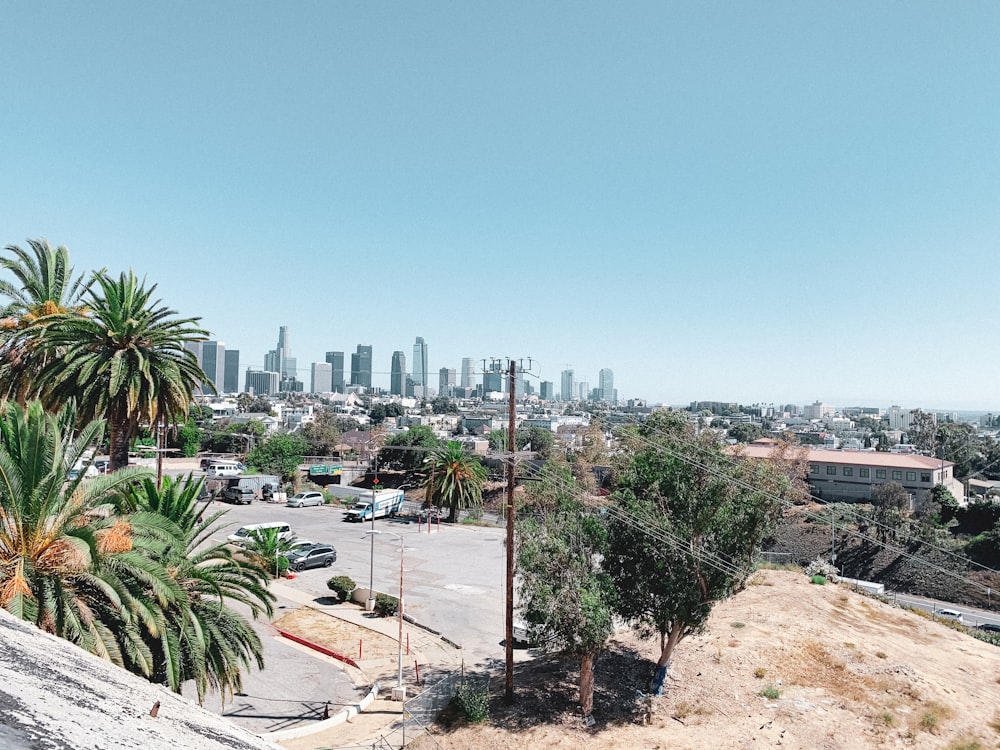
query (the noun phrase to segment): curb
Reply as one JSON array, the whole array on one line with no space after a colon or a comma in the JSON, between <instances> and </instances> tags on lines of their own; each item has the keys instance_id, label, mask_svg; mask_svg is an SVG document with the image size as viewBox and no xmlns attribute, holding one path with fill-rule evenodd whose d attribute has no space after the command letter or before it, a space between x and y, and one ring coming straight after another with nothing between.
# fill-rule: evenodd
<instances>
[{"instance_id":1,"label":"curb","mask_svg":"<svg viewBox=\"0 0 1000 750\"><path fill-rule=\"evenodd\" d=\"M332 650L309 641L286 631L275 628L276 631L283 637L311 649L340 661L360 670L361 669L355 661L349 657L340 654Z\"/></svg>"},{"instance_id":2,"label":"curb","mask_svg":"<svg viewBox=\"0 0 1000 750\"><path fill-rule=\"evenodd\" d=\"M373 702L380 692L380 683L376 682L366 696L358 703L347 707L331 718L310 725L271 732L260 735L263 739L274 740L286 740L304 737L339 725L358 715Z\"/></svg>"}]
</instances>

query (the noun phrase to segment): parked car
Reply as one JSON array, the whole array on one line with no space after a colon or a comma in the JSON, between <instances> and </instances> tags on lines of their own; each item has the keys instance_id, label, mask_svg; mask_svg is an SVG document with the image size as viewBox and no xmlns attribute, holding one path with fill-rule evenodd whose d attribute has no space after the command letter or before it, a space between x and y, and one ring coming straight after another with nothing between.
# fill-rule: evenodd
<instances>
[{"instance_id":1,"label":"parked car","mask_svg":"<svg viewBox=\"0 0 1000 750\"><path fill-rule=\"evenodd\" d=\"M1000 633L1000 625L989 623L984 623L977 626L979 630L992 633Z\"/></svg>"},{"instance_id":2,"label":"parked car","mask_svg":"<svg viewBox=\"0 0 1000 750\"><path fill-rule=\"evenodd\" d=\"M253 537L254 533L261 530L273 528L277 530L279 539L283 541L289 541L295 538L295 534L290 528L289 524L285 522L274 521L270 522L251 524L240 527L237 531L227 537L228 542L242 546L248 543Z\"/></svg>"},{"instance_id":3,"label":"parked car","mask_svg":"<svg viewBox=\"0 0 1000 750\"><path fill-rule=\"evenodd\" d=\"M934 616L941 619L951 620L959 623L960 624L964 624L963 614L958 611L950 609L938 609L933 612Z\"/></svg>"},{"instance_id":4,"label":"parked car","mask_svg":"<svg viewBox=\"0 0 1000 750\"><path fill-rule=\"evenodd\" d=\"M331 566L337 559L336 549L330 544L316 544L308 547L304 547L288 552L285 556L288 560L290 570L299 571L310 568Z\"/></svg>"},{"instance_id":5,"label":"parked car","mask_svg":"<svg viewBox=\"0 0 1000 750\"><path fill-rule=\"evenodd\" d=\"M324 497L322 493L314 491L307 491L298 493L289 498L286 503L288 507L303 507L324 504Z\"/></svg>"},{"instance_id":6,"label":"parked car","mask_svg":"<svg viewBox=\"0 0 1000 750\"><path fill-rule=\"evenodd\" d=\"M109 459L96 459L93 463L93 465L97 471L101 474L106 474L109 469L110 463Z\"/></svg>"},{"instance_id":7,"label":"parked car","mask_svg":"<svg viewBox=\"0 0 1000 750\"><path fill-rule=\"evenodd\" d=\"M232 486L226 488L223 494L223 499L234 504L250 504L255 498L255 494L253 490L248 488L241 488L237 486Z\"/></svg>"}]
</instances>

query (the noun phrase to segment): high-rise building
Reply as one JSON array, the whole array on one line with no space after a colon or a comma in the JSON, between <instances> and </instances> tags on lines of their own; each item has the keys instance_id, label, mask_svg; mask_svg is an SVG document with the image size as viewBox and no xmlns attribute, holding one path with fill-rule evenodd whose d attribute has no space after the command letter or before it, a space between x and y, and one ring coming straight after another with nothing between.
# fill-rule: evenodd
<instances>
[{"instance_id":1,"label":"high-rise building","mask_svg":"<svg viewBox=\"0 0 1000 750\"><path fill-rule=\"evenodd\" d=\"M461 379L460 384L462 388L475 388L475 361L471 358L467 357L462 359Z\"/></svg>"},{"instance_id":2,"label":"high-rise building","mask_svg":"<svg viewBox=\"0 0 1000 750\"><path fill-rule=\"evenodd\" d=\"M581 381L577 383L577 396L579 400L584 401L589 399L591 393L590 388L589 382L585 381Z\"/></svg>"},{"instance_id":3,"label":"high-rise building","mask_svg":"<svg viewBox=\"0 0 1000 750\"><path fill-rule=\"evenodd\" d=\"M504 388L504 374L502 370L502 364L499 362L493 362L485 370L483 376L483 393L496 392L503 392Z\"/></svg>"},{"instance_id":4,"label":"high-rise building","mask_svg":"<svg viewBox=\"0 0 1000 750\"><path fill-rule=\"evenodd\" d=\"M608 368L600 369L598 391L599 389L599 400L605 402L611 403L615 401L614 382L614 375L612 370Z\"/></svg>"},{"instance_id":5,"label":"high-rise building","mask_svg":"<svg viewBox=\"0 0 1000 750\"><path fill-rule=\"evenodd\" d=\"M338 351L326 352L325 361L331 364L332 369L331 376L331 390L340 393L345 393L344 363L345 359L344 352Z\"/></svg>"},{"instance_id":6,"label":"high-rise building","mask_svg":"<svg viewBox=\"0 0 1000 750\"><path fill-rule=\"evenodd\" d=\"M561 399L564 401L572 401L575 397L575 391L574 372L572 369L568 369L561 372Z\"/></svg>"},{"instance_id":7,"label":"high-rise building","mask_svg":"<svg viewBox=\"0 0 1000 750\"><path fill-rule=\"evenodd\" d=\"M550 381L542 381L540 384L540 398L543 400L555 400L554 382Z\"/></svg>"},{"instance_id":8,"label":"high-rise building","mask_svg":"<svg viewBox=\"0 0 1000 750\"><path fill-rule=\"evenodd\" d=\"M390 378L390 394L403 396L408 395L406 387L407 383L406 366L405 354L397 349L392 356Z\"/></svg>"},{"instance_id":9,"label":"high-rise building","mask_svg":"<svg viewBox=\"0 0 1000 750\"><path fill-rule=\"evenodd\" d=\"M277 347L266 354L264 363L265 371L279 373L279 388L283 391L302 391L302 384L297 379L297 360L291 356L290 339L287 326L280 326Z\"/></svg>"},{"instance_id":10,"label":"high-rise building","mask_svg":"<svg viewBox=\"0 0 1000 750\"><path fill-rule=\"evenodd\" d=\"M456 384L456 373L455 369L444 368L440 368L439 373L439 395L450 397L453 395L453 390Z\"/></svg>"},{"instance_id":11,"label":"high-rise building","mask_svg":"<svg viewBox=\"0 0 1000 750\"><path fill-rule=\"evenodd\" d=\"M214 341L204 341L201 348L201 367L207 376L207 380L217 392L223 392L225 353L225 347L224 342Z\"/></svg>"},{"instance_id":12,"label":"high-rise building","mask_svg":"<svg viewBox=\"0 0 1000 750\"><path fill-rule=\"evenodd\" d=\"M422 337L418 336L415 341L413 352L412 376L415 386L423 386L424 390L422 395L427 395L427 389L429 385L428 368L428 348L426 343Z\"/></svg>"},{"instance_id":13,"label":"high-rise building","mask_svg":"<svg viewBox=\"0 0 1000 750\"><path fill-rule=\"evenodd\" d=\"M239 366L240 354L239 350L226 350L224 358L223 392L230 394L240 393L239 374Z\"/></svg>"},{"instance_id":14,"label":"high-rise building","mask_svg":"<svg viewBox=\"0 0 1000 750\"><path fill-rule=\"evenodd\" d=\"M248 369L246 372L245 387L245 391L257 396L270 395L278 392L280 376L277 372Z\"/></svg>"},{"instance_id":15,"label":"high-rise building","mask_svg":"<svg viewBox=\"0 0 1000 750\"><path fill-rule=\"evenodd\" d=\"M351 355L351 384L367 388L371 388L372 380L372 346L358 345L357 352Z\"/></svg>"},{"instance_id":16,"label":"high-rise building","mask_svg":"<svg viewBox=\"0 0 1000 750\"><path fill-rule=\"evenodd\" d=\"M332 364L324 362L317 362L311 364L311 393L327 393L332 391Z\"/></svg>"}]
</instances>

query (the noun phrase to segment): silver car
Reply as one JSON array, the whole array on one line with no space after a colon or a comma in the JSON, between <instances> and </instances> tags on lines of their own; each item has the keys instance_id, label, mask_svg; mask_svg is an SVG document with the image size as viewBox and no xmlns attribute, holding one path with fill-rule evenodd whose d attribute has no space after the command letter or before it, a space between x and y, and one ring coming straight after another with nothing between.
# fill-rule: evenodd
<instances>
[{"instance_id":1,"label":"silver car","mask_svg":"<svg viewBox=\"0 0 1000 750\"><path fill-rule=\"evenodd\" d=\"M324 504L324 498L322 493L314 491L307 491L298 493L287 499L287 507L303 507Z\"/></svg>"},{"instance_id":2,"label":"silver car","mask_svg":"<svg viewBox=\"0 0 1000 750\"><path fill-rule=\"evenodd\" d=\"M303 547L285 554L289 564L289 568L294 571L299 571L310 568L331 566L337 559L336 549L332 545L324 544L315 544L309 547Z\"/></svg>"}]
</instances>

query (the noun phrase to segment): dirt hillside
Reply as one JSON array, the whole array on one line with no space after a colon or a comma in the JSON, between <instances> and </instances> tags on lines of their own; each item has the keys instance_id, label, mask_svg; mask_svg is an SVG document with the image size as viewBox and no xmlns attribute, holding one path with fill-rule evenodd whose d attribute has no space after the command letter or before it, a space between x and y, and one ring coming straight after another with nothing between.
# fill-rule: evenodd
<instances>
[{"instance_id":1,"label":"dirt hillside","mask_svg":"<svg viewBox=\"0 0 1000 750\"><path fill-rule=\"evenodd\" d=\"M838 586L813 584L802 574L768 571L758 573L744 592L716 606L705 634L684 640L675 654L667 696L649 700L636 693L643 688L656 655L655 645L624 634L597 663L596 726L587 730L579 717L575 691L576 664L541 657L518 665L515 681L518 701L512 709L501 704L502 684L493 680L490 722L481 726L443 725L415 746L425 748L500 750L510 748L661 748L682 749L770 747L841 750L877 748L942 748L968 750L1000 747L1000 649L915 613L903 611Z\"/></svg>"}]
</instances>

